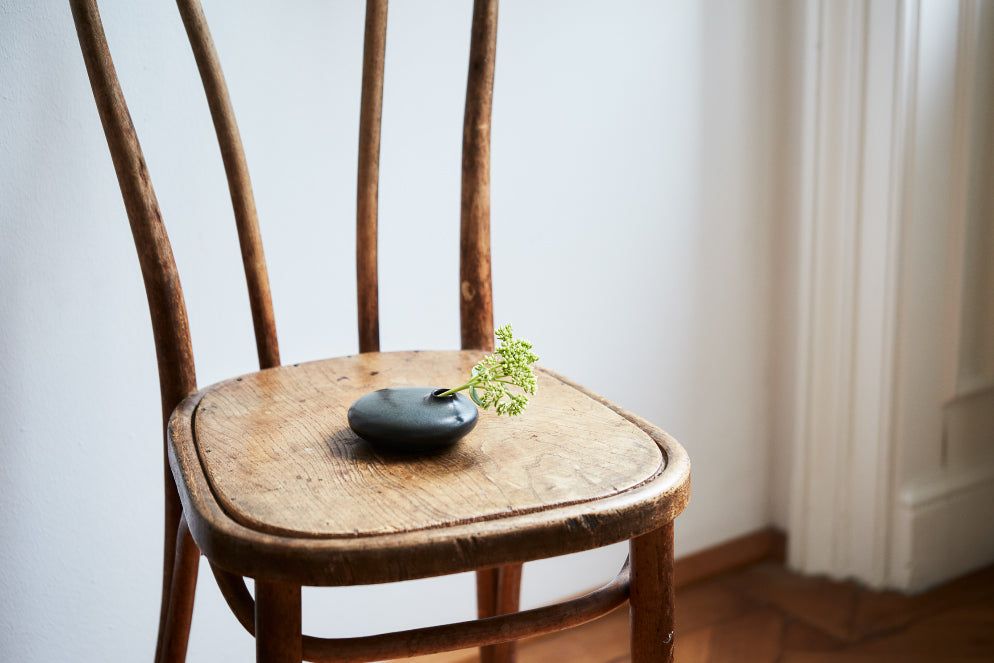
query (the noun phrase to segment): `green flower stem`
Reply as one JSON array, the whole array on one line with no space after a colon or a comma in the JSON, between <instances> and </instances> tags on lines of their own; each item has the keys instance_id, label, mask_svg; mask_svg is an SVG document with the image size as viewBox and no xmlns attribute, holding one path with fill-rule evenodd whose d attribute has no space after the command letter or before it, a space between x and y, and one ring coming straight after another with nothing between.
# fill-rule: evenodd
<instances>
[{"instance_id":1,"label":"green flower stem","mask_svg":"<svg viewBox=\"0 0 994 663\"><path fill-rule=\"evenodd\" d=\"M479 406L486 409L493 404L498 414L516 415L525 409L529 400L525 394L534 394L537 386L536 381L531 365L540 358L532 351L532 345L523 339L514 339L510 325L506 325L496 330L495 334L500 342L495 353L484 358L473 369L471 378L464 384L440 393L438 397L448 396L469 388L472 400ZM508 386L520 388L525 393L513 394L508 390Z\"/></svg>"},{"instance_id":2,"label":"green flower stem","mask_svg":"<svg viewBox=\"0 0 994 663\"><path fill-rule=\"evenodd\" d=\"M448 390L437 395L437 397L445 397L481 384L484 380L483 376L477 375L469 381L462 385ZM488 382L506 384L512 386L519 386L515 382L505 379L491 378Z\"/></svg>"},{"instance_id":3,"label":"green flower stem","mask_svg":"<svg viewBox=\"0 0 994 663\"><path fill-rule=\"evenodd\" d=\"M455 394L456 393L468 389L473 386L477 385L479 382L475 380L472 380L458 387L453 388L446 391L437 395L439 398Z\"/></svg>"}]
</instances>

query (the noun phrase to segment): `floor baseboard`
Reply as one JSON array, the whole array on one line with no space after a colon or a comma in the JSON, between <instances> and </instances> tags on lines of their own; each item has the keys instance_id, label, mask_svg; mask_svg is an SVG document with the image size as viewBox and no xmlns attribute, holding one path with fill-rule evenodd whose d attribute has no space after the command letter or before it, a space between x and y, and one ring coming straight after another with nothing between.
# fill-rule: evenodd
<instances>
[{"instance_id":1,"label":"floor baseboard","mask_svg":"<svg viewBox=\"0 0 994 663\"><path fill-rule=\"evenodd\" d=\"M697 582L746 566L765 561L784 562L786 550L786 534L779 529L771 527L749 533L692 554L677 558L675 562L675 587L681 587Z\"/></svg>"}]
</instances>

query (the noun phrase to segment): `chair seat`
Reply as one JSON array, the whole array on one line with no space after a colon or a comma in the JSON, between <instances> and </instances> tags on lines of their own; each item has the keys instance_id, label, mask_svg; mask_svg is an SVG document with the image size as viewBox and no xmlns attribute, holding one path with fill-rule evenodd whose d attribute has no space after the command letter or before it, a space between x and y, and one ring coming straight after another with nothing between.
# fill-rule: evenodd
<instances>
[{"instance_id":1,"label":"chair seat","mask_svg":"<svg viewBox=\"0 0 994 663\"><path fill-rule=\"evenodd\" d=\"M491 411L481 411L478 426L454 447L432 454L407 456L378 452L349 429L346 416L349 406L364 393L390 386L449 386L462 383L484 354L475 351L369 353L265 370L210 386L182 402L169 422L168 452L190 528L198 547L215 563L233 573L312 585L366 584L445 574L583 550L631 538L664 524L683 509L689 492L689 464L682 449L664 433L546 369L537 369L538 391L521 417L498 417Z\"/></svg>"}]
</instances>

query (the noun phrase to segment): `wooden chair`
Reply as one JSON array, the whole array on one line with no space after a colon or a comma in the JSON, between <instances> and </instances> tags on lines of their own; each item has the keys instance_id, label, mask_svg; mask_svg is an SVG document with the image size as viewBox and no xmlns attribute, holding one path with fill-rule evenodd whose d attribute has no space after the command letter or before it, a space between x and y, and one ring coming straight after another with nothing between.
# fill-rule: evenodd
<instances>
[{"instance_id":1,"label":"wooden chair","mask_svg":"<svg viewBox=\"0 0 994 663\"><path fill-rule=\"evenodd\" d=\"M197 390L185 306L171 251L139 145L106 44L95 0L70 0L79 39L137 247L153 323L166 434L164 571L157 662L185 659L200 554L205 556L234 615L257 640L257 661L370 661L480 645L483 661L512 661L517 638L575 626L630 602L632 661L671 661L673 644L672 521L689 499L689 461L683 449L661 430L545 368L538 369L539 391L524 417L498 420L485 411L476 430L451 451L432 456L403 458L376 454L346 427L345 410L360 394L387 385L451 384L493 346L489 235L489 139L497 13L497 0L477 0L474 6L464 132L461 237L461 351L379 353L376 250L379 133L387 0L370 0L367 4L359 154L358 227L359 355L281 367L266 270L244 156L217 56L197 0L177 0L208 98L229 183L250 296L261 371ZM359 638L321 639L301 635L301 586L374 584L469 571L478 572L478 621ZM594 548L630 539L630 559L614 581L589 595L548 607L517 611L522 562ZM254 578L255 600L246 589L245 577Z\"/></svg>"}]
</instances>

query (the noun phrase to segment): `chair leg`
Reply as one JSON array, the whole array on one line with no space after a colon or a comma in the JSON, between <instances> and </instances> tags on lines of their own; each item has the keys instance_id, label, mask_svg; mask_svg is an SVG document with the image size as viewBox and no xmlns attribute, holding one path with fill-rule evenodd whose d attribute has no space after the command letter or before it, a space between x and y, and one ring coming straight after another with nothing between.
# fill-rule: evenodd
<instances>
[{"instance_id":1,"label":"chair leg","mask_svg":"<svg viewBox=\"0 0 994 663\"><path fill-rule=\"evenodd\" d=\"M167 463L165 465L164 533L163 540L163 574L161 594L160 615L157 643L154 661L161 662L167 639L167 622L169 610L176 551L177 531L182 513L182 507Z\"/></svg>"},{"instance_id":2,"label":"chair leg","mask_svg":"<svg viewBox=\"0 0 994 663\"><path fill-rule=\"evenodd\" d=\"M477 571L477 590L478 614L480 618L513 613L519 611L522 564L515 564L502 567ZM480 648L480 663L514 663L516 659L516 642L509 642Z\"/></svg>"},{"instance_id":3,"label":"chair leg","mask_svg":"<svg viewBox=\"0 0 994 663\"><path fill-rule=\"evenodd\" d=\"M198 573L200 553L190 534L185 518L181 516L177 530L173 572L171 578L171 585L163 635L158 652L162 658L157 657L158 663L183 663L186 659Z\"/></svg>"},{"instance_id":4,"label":"chair leg","mask_svg":"<svg viewBox=\"0 0 994 663\"><path fill-rule=\"evenodd\" d=\"M671 522L659 529L632 540L630 544L631 578L630 591L631 663L672 663L674 642L674 611L675 597L673 581L673 523Z\"/></svg>"},{"instance_id":5,"label":"chair leg","mask_svg":"<svg viewBox=\"0 0 994 663\"><path fill-rule=\"evenodd\" d=\"M255 619L256 659L257 663L302 663L302 654L301 589L299 585L292 585L284 583L256 579L255 584Z\"/></svg>"}]
</instances>

